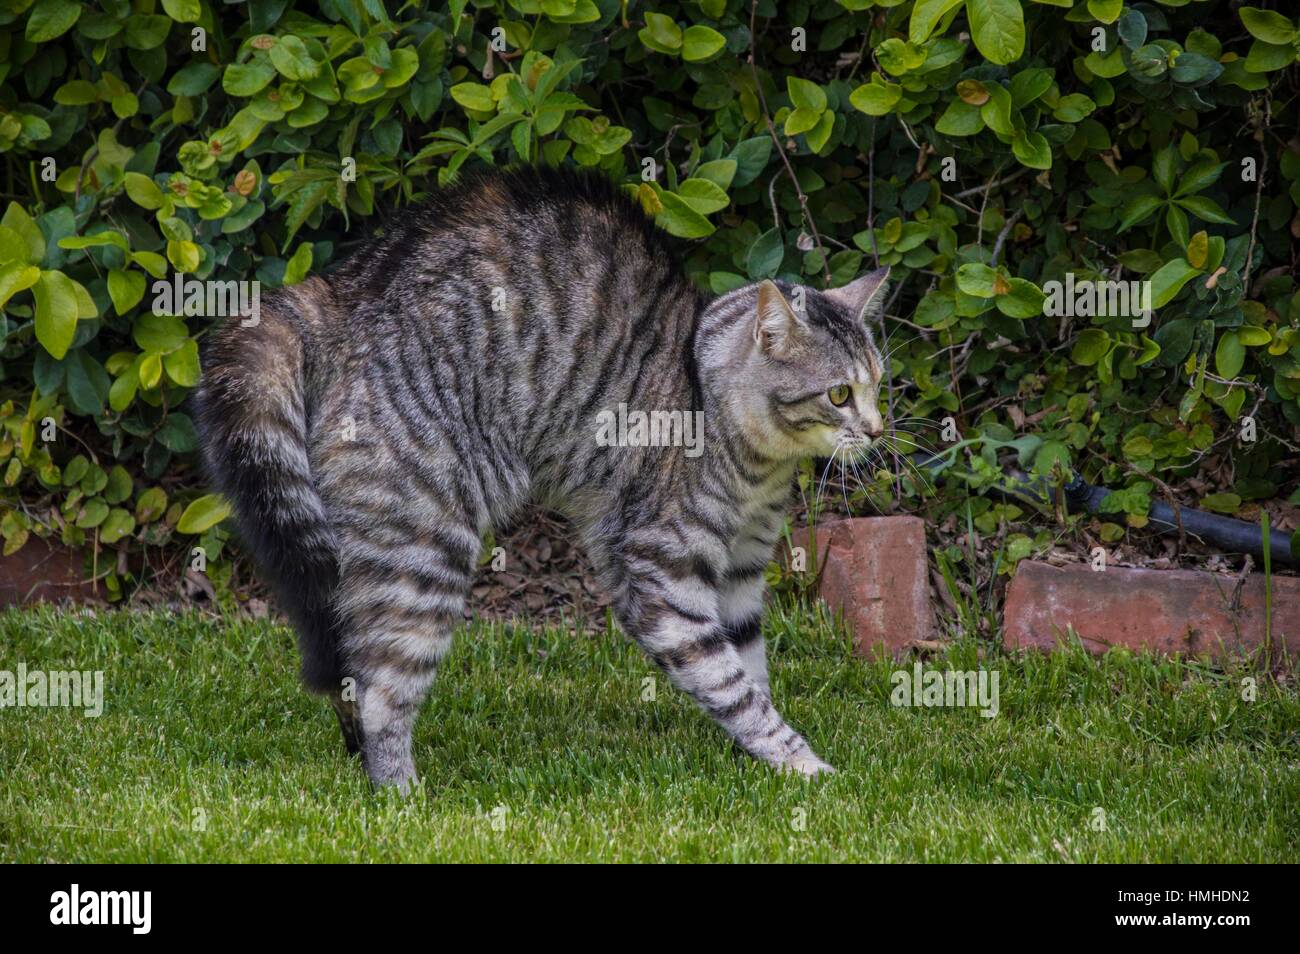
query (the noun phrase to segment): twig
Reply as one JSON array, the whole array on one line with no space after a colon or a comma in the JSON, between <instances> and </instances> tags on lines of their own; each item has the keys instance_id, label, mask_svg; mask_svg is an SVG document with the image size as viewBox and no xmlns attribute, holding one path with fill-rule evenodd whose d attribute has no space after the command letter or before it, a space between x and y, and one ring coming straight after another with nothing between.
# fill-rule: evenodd
<instances>
[{"instance_id":1,"label":"twig","mask_svg":"<svg viewBox=\"0 0 1300 954\"><path fill-rule=\"evenodd\" d=\"M767 130L792 182L801 208L804 221L808 225L821 258L826 285L829 287L831 280L828 257L814 220L808 207L808 201L773 124L758 73L756 62L756 16L757 0L751 0L750 23L750 39L749 62L757 96L759 100Z\"/></svg>"},{"instance_id":2,"label":"twig","mask_svg":"<svg viewBox=\"0 0 1300 954\"><path fill-rule=\"evenodd\" d=\"M887 418L891 423L891 431L897 433L892 423L894 419L894 389L892 371L892 350L888 346L889 338L884 316L890 311L900 295L903 287L903 282L899 282L885 306L881 311L881 321L882 343L884 347L885 377L887 389ZM890 452L894 460L894 470L896 493L900 500L903 495L901 480L901 466L895 440L891 442Z\"/></svg>"},{"instance_id":3,"label":"twig","mask_svg":"<svg viewBox=\"0 0 1300 954\"><path fill-rule=\"evenodd\" d=\"M1247 254L1244 266L1244 273L1242 277L1242 285L1249 294L1249 284L1252 268L1253 250L1256 244L1257 229L1260 213L1262 190L1268 169L1268 151L1266 147L1261 149L1261 164L1257 181L1254 208ZM1267 119L1269 107L1266 99L1264 123L1266 130L1269 124ZM1263 147L1263 136L1259 140Z\"/></svg>"},{"instance_id":4,"label":"twig","mask_svg":"<svg viewBox=\"0 0 1300 954\"><path fill-rule=\"evenodd\" d=\"M98 138L96 138L95 144L87 155L79 171L74 191L74 198L73 207L74 215L73 234L78 235L80 227L75 220L77 208L81 196L83 181L99 153ZM120 117L111 129L115 137L128 117ZM146 79L141 84L134 94L137 100L143 93L150 82Z\"/></svg>"},{"instance_id":5,"label":"twig","mask_svg":"<svg viewBox=\"0 0 1300 954\"><path fill-rule=\"evenodd\" d=\"M955 198L965 198L980 193L986 193L993 189L1010 182L1016 179L1030 171L1029 167L1024 167L1009 175L1001 179L964 190L955 194Z\"/></svg>"},{"instance_id":6,"label":"twig","mask_svg":"<svg viewBox=\"0 0 1300 954\"><path fill-rule=\"evenodd\" d=\"M871 239L871 248L875 268L879 269L880 265L878 246L874 236L874 161L876 128L876 116L871 118L870 149L868 156L868 198L867 231Z\"/></svg>"},{"instance_id":7,"label":"twig","mask_svg":"<svg viewBox=\"0 0 1300 954\"><path fill-rule=\"evenodd\" d=\"M1005 220L1005 223L996 240L992 253L991 266L996 267L1001 254L1004 243L1010 231L1016 222L1022 217L1024 210L1022 207Z\"/></svg>"}]
</instances>

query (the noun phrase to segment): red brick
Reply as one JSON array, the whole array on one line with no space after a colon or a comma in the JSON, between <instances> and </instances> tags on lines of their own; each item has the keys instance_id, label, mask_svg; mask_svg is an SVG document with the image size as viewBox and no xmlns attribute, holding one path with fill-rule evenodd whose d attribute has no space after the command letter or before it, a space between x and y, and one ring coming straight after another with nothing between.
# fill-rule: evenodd
<instances>
[{"instance_id":1,"label":"red brick","mask_svg":"<svg viewBox=\"0 0 1300 954\"><path fill-rule=\"evenodd\" d=\"M1228 652L1249 651L1263 645L1265 633L1265 579L1262 573L1248 575L1234 599L1237 577L1192 570L1155 570L1113 567L1098 572L1083 564L1056 567L1042 562L1022 561L1009 587L1004 610L1004 642L1008 648L1033 647L1048 650L1058 645L1071 625L1089 651L1099 653L1116 646L1213 658ZM1285 644L1291 653L1300 653L1300 578L1272 577L1272 628L1274 648Z\"/></svg>"},{"instance_id":2,"label":"red brick","mask_svg":"<svg viewBox=\"0 0 1300 954\"><path fill-rule=\"evenodd\" d=\"M925 525L921 519L909 516L844 519L819 525L816 530L817 552L816 568L821 574L820 595L832 609L841 612L854 637L856 652L861 655L902 657L914 641L933 638L934 624L930 601ZM793 544L807 548L808 572L813 570L813 556L806 529L793 533Z\"/></svg>"},{"instance_id":3,"label":"red brick","mask_svg":"<svg viewBox=\"0 0 1300 954\"><path fill-rule=\"evenodd\" d=\"M0 607L45 601L58 602L69 599L84 600L91 596L92 590L81 554L63 546L52 546L40 538L32 538L14 554L0 558Z\"/></svg>"}]
</instances>

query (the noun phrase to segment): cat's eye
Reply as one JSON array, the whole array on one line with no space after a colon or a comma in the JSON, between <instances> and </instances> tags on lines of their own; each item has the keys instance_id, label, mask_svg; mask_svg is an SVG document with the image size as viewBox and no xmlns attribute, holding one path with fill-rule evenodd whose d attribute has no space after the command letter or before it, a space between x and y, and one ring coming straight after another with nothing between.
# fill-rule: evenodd
<instances>
[{"instance_id":1,"label":"cat's eye","mask_svg":"<svg viewBox=\"0 0 1300 954\"><path fill-rule=\"evenodd\" d=\"M851 389L847 384L842 384L831 387L827 393L829 399L833 405L839 407L845 405L848 401L851 395Z\"/></svg>"}]
</instances>

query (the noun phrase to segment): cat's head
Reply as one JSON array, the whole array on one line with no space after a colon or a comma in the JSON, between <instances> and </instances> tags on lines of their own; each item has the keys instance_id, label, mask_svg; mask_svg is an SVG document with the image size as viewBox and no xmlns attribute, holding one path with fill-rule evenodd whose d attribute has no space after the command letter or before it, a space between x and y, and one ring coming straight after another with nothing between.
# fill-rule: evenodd
<instances>
[{"instance_id":1,"label":"cat's head","mask_svg":"<svg viewBox=\"0 0 1300 954\"><path fill-rule=\"evenodd\" d=\"M838 289L823 291L784 282L764 281L725 295L706 307L697 355L708 390L726 406L728 417L739 425L749 440L767 456L791 459L809 455L829 456L838 449L863 450L884 432L884 423L877 405L884 365L868 325L883 309L889 268L880 268Z\"/></svg>"}]
</instances>

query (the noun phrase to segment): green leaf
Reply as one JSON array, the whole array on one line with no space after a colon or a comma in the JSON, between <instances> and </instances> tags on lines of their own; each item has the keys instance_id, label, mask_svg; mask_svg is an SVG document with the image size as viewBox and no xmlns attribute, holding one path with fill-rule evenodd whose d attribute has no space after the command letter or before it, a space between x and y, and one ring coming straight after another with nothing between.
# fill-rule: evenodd
<instances>
[{"instance_id":1,"label":"green leaf","mask_svg":"<svg viewBox=\"0 0 1300 954\"><path fill-rule=\"evenodd\" d=\"M1170 79L1178 83L1192 87L1206 85L1225 71L1223 65L1203 55L1191 52L1182 52L1173 57L1173 62L1169 72Z\"/></svg>"},{"instance_id":2,"label":"green leaf","mask_svg":"<svg viewBox=\"0 0 1300 954\"><path fill-rule=\"evenodd\" d=\"M935 128L940 134L956 137L975 135L984 128L985 123L979 106L969 104L959 99L953 99L937 122Z\"/></svg>"},{"instance_id":3,"label":"green leaf","mask_svg":"<svg viewBox=\"0 0 1300 954\"><path fill-rule=\"evenodd\" d=\"M1071 123L1078 123L1092 113L1097 108L1095 102L1087 96L1075 93L1062 97L1052 112L1052 117L1060 122Z\"/></svg>"},{"instance_id":4,"label":"green leaf","mask_svg":"<svg viewBox=\"0 0 1300 954\"><path fill-rule=\"evenodd\" d=\"M175 316L146 313L136 319L133 330L133 339L141 350L150 353L168 353L180 347L189 337L186 327L181 318Z\"/></svg>"},{"instance_id":5,"label":"green leaf","mask_svg":"<svg viewBox=\"0 0 1300 954\"><path fill-rule=\"evenodd\" d=\"M1102 23L1109 24L1115 22L1119 17L1124 5L1123 0L1087 0L1087 8L1089 13Z\"/></svg>"},{"instance_id":6,"label":"green leaf","mask_svg":"<svg viewBox=\"0 0 1300 954\"><path fill-rule=\"evenodd\" d=\"M873 75L872 82L861 85L850 94L850 104L867 115L880 116L887 115L902 97L902 86L884 81L876 82L877 77Z\"/></svg>"},{"instance_id":7,"label":"green leaf","mask_svg":"<svg viewBox=\"0 0 1300 954\"><path fill-rule=\"evenodd\" d=\"M1169 55L1165 48L1156 44L1148 44L1132 52L1130 72L1134 75L1149 80L1154 80L1162 76L1167 72L1169 64Z\"/></svg>"},{"instance_id":8,"label":"green leaf","mask_svg":"<svg viewBox=\"0 0 1300 954\"><path fill-rule=\"evenodd\" d=\"M1161 308L1174 298L1186 283L1200 272L1181 257L1166 263L1151 276L1152 308Z\"/></svg>"},{"instance_id":9,"label":"green leaf","mask_svg":"<svg viewBox=\"0 0 1300 954\"><path fill-rule=\"evenodd\" d=\"M84 4L70 0L38 0L32 10L27 22L25 33L26 40L32 43L45 43L55 39L69 30L79 20ZM12 21L15 12L22 10L22 6L18 4L12 12L8 12L7 21Z\"/></svg>"},{"instance_id":10,"label":"green leaf","mask_svg":"<svg viewBox=\"0 0 1300 954\"><path fill-rule=\"evenodd\" d=\"M126 20L125 35L125 43L128 48L140 51L151 50L161 45L166 39L173 21L165 15L133 14Z\"/></svg>"},{"instance_id":11,"label":"green leaf","mask_svg":"<svg viewBox=\"0 0 1300 954\"><path fill-rule=\"evenodd\" d=\"M222 81L223 90L231 96L248 97L254 96L269 84L276 77L276 68L267 60L254 60L245 64L230 64L226 68Z\"/></svg>"},{"instance_id":12,"label":"green leaf","mask_svg":"<svg viewBox=\"0 0 1300 954\"><path fill-rule=\"evenodd\" d=\"M1157 185L1167 194L1173 191L1177 159L1174 145L1169 145L1157 152L1153 161L1152 170L1152 176Z\"/></svg>"},{"instance_id":13,"label":"green leaf","mask_svg":"<svg viewBox=\"0 0 1300 954\"><path fill-rule=\"evenodd\" d=\"M820 121L823 113L804 108L799 108L790 112L785 119L784 131L787 136L795 136L815 128Z\"/></svg>"},{"instance_id":14,"label":"green leaf","mask_svg":"<svg viewBox=\"0 0 1300 954\"><path fill-rule=\"evenodd\" d=\"M137 500L135 514L137 521L141 523L151 523L163 515L167 509L167 497L165 491L159 487L153 487L141 494Z\"/></svg>"},{"instance_id":15,"label":"green leaf","mask_svg":"<svg viewBox=\"0 0 1300 954\"><path fill-rule=\"evenodd\" d=\"M827 108L827 99L825 91L815 83L793 76L787 76L786 82L788 93L792 102L796 108L809 110L819 114Z\"/></svg>"},{"instance_id":16,"label":"green leaf","mask_svg":"<svg viewBox=\"0 0 1300 954\"><path fill-rule=\"evenodd\" d=\"M809 146L814 153L820 154L833 132L835 124L835 114L829 110L822 113L815 127L806 133L805 137Z\"/></svg>"},{"instance_id":17,"label":"green leaf","mask_svg":"<svg viewBox=\"0 0 1300 954\"><path fill-rule=\"evenodd\" d=\"M110 508L102 498L94 497L85 501L81 506L74 521L76 526L83 529L93 529L103 523L110 512Z\"/></svg>"},{"instance_id":18,"label":"green leaf","mask_svg":"<svg viewBox=\"0 0 1300 954\"><path fill-rule=\"evenodd\" d=\"M1086 367L1096 365L1105 355L1109 351L1111 343L1109 336L1105 330L1097 328L1087 328L1080 333L1071 352L1071 360L1078 365Z\"/></svg>"},{"instance_id":19,"label":"green leaf","mask_svg":"<svg viewBox=\"0 0 1300 954\"><path fill-rule=\"evenodd\" d=\"M1012 138L1012 150L1018 160L1027 167L1038 169L1050 169L1052 164L1052 156L1050 146L1044 136L1037 132L1026 133L1018 131Z\"/></svg>"},{"instance_id":20,"label":"green leaf","mask_svg":"<svg viewBox=\"0 0 1300 954\"><path fill-rule=\"evenodd\" d=\"M747 257L746 269L749 277L753 280L773 277L777 272L784 258L784 243L781 231L775 227L761 234L751 247Z\"/></svg>"},{"instance_id":21,"label":"green leaf","mask_svg":"<svg viewBox=\"0 0 1300 954\"><path fill-rule=\"evenodd\" d=\"M279 38L269 51L269 59L277 71L288 80L295 81L304 81L312 79L318 75L320 67L311 56L302 40L296 36L288 35ZM409 55L416 57L412 50Z\"/></svg>"},{"instance_id":22,"label":"green leaf","mask_svg":"<svg viewBox=\"0 0 1300 954\"><path fill-rule=\"evenodd\" d=\"M177 524L177 531L187 534L200 534L219 523L230 515L231 511L229 504L219 495L209 494L198 498L188 505Z\"/></svg>"},{"instance_id":23,"label":"green leaf","mask_svg":"<svg viewBox=\"0 0 1300 954\"><path fill-rule=\"evenodd\" d=\"M144 295L146 284L145 276L139 272L113 268L108 275L107 286L117 314L124 315L136 306Z\"/></svg>"},{"instance_id":24,"label":"green leaf","mask_svg":"<svg viewBox=\"0 0 1300 954\"><path fill-rule=\"evenodd\" d=\"M36 304L35 331L37 339L52 357L60 360L66 354L75 335L79 310L74 283L60 271L42 271L33 289Z\"/></svg>"},{"instance_id":25,"label":"green leaf","mask_svg":"<svg viewBox=\"0 0 1300 954\"><path fill-rule=\"evenodd\" d=\"M134 362L114 380L109 390L109 405L114 411L121 412L127 409L134 399L140 384L137 364Z\"/></svg>"},{"instance_id":26,"label":"green leaf","mask_svg":"<svg viewBox=\"0 0 1300 954\"><path fill-rule=\"evenodd\" d=\"M1122 212L1117 231L1123 232L1145 219L1153 212L1164 204L1164 200L1158 197L1149 195L1140 195L1129 201Z\"/></svg>"},{"instance_id":27,"label":"green leaf","mask_svg":"<svg viewBox=\"0 0 1300 954\"><path fill-rule=\"evenodd\" d=\"M973 40L980 53L989 61L998 65L1006 65L1018 60L1023 53L1025 38L1024 18L1019 0L967 0L966 9Z\"/></svg>"},{"instance_id":28,"label":"green leaf","mask_svg":"<svg viewBox=\"0 0 1300 954\"><path fill-rule=\"evenodd\" d=\"M1021 108L1036 100L1050 89L1053 83L1053 71L1045 68L1031 68L1020 71L1012 78L1009 87L1013 107Z\"/></svg>"},{"instance_id":29,"label":"green leaf","mask_svg":"<svg viewBox=\"0 0 1300 954\"><path fill-rule=\"evenodd\" d=\"M671 234L684 238L701 238L713 233L715 229L708 219L694 208L685 200L671 192L662 192L659 197L664 209L656 218L657 222Z\"/></svg>"},{"instance_id":30,"label":"green leaf","mask_svg":"<svg viewBox=\"0 0 1300 954\"><path fill-rule=\"evenodd\" d=\"M1216 370L1219 376L1226 379L1233 379L1241 370L1244 364L1245 356L1245 348L1236 332L1229 329L1220 337L1215 354L1215 360Z\"/></svg>"},{"instance_id":31,"label":"green leaf","mask_svg":"<svg viewBox=\"0 0 1300 954\"><path fill-rule=\"evenodd\" d=\"M1013 103L1010 92L1004 87L998 84L991 84L986 87L991 98L980 107L982 119L994 132L1007 137L1013 136L1017 130L1012 118Z\"/></svg>"},{"instance_id":32,"label":"green leaf","mask_svg":"<svg viewBox=\"0 0 1300 954\"><path fill-rule=\"evenodd\" d=\"M730 204L730 200L724 190L709 180L701 178L690 178L681 183L676 191L677 195L696 211L704 215L726 208Z\"/></svg>"},{"instance_id":33,"label":"green leaf","mask_svg":"<svg viewBox=\"0 0 1300 954\"><path fill-rule=\"evenodd\" d=\"M68 354L65 360L66 388L71 407L78 413L91 416L100 414L109 395L110 379L102 365L84 348L79 348Z\"/></svg>"},{"instance_id":34,"label":"green leaf","mask_svg":"<svg viewBox=\"0 0 1300 954\"><path fill-rule=\"evenodd\" d=\"M1242 7L1239 12L1243 23L1250 34L1256 39L1271 44L1290 44L1295 40L1297 32L1291 21L1278 12L1251 7Z\"/></svg>"},{"instance_id":35,"label":"green leaf","mask_svg":"<svg viewBox=\"0 0 1300 954\"><path fill-rule=\"evenodd\" d=\"M198 446L198 439L196 430L191 419L183 413L171 413L155 433L156 440L168 449L177 453L186 453L196 450Z\"/></svg>"},{"instance_id":36,"label":"green leaf","mask_svg":"<svg viewBox=\"0 0 1300 954\"><path fill-rule=\"evenodd\" d=\"M199 96L206 92L221 74L222 70L220 66L203 61L196 61L186 65L177 71L168 82L166 89L172 96Z\"/></svg>"},{"instance_id":37,"label":"green leaf","mask_svg":"<svg viewBox=\"0 0 1300 954\"><path fill-rule=\"evenodd\" d=\"M200 376L200 367L198 345L194 339L188 339L177 349L163 356L162 363L167 375L176 385L184 387L194 387L198 385Z\"/></svg>"},{"instance_id":38,"label":"green leaf","mask_svg":"<svg viewBox=\"0 0 1300 954\"><path fill-rule=\"evenodd\" d=\"M491 89L485 85L473 82L464 82L452 86L449 92L453 99L464 108L477 112L494 112L496 107L492 97Z\"/></svg>"},{"instance_id":39,"label":"green leaf","mask_svg":"<svg viewBox=\"0 0 1300 954\"><path fill-rule=\"evenodd\" d=\"M1234 493L1223 492L1208 495L1201 500L1201 507L1216 512L1228 514L1235 514L1240 507L1242 502L1240 496Z\"/></svg>"},{"instance_id":40,"label":"green leaf","mask_svg":"<svg viewBox=\"0 0 1300 954\"><path fill-rule=\"evenodd\" d=\"M107 483L102 495L108 503L113 504L123 503L130 495L133 487L133 481L128 471L122 465L116 464L110 469Z\"/></svg>"},{"instance_id":41,"label":"green leaf","mask_svg":"<svg viewBox=\"0 0 1300 954\"><path fill-rule=\"evenodd\" d=\"M766 167L771 158L772 140L767 134L743 140L734 147L729 157L737 162L736 175L731 187L742 187L754 181Z\"/></svg>"},{"instance_id":42,"label":"green leaf","mask_svg":"<svg viewBox=\"0 0 1300 954\"><path fill-rule=\"evenodd\" d=\"M896 37L891 37L879 45L875 51L877 61L884 70L894 76L902 76L923 66L927 59L927 53L925 48L904 41Z\"/></svg>"},{"instance_id":43,"label":"green leaf","mask_svg":"<svg viewBox=\"0 0 1300 954\"><path fill-rule=\"evenodd\" d=\"M26 260L27 264L39 265L44 258L46 246L45 238L39 226L17 202L11 202L0 222L0 226L12 230L22 239L27 248L27 256Z\"/></svg>"},{"instance_id":44,"label":"green leaf","mask_svg":"<svg viewBox=\"0 0 1300 954\"><path fill-rule=\"evenodd\" d=\"M0 309L4 306L13 295L34 286L40 278L42 272L36 266L26 265L21 262L13 261L0 266Z\"/></svg>"},{"instance_id":45,"label":"green leaf","mask_svg":"<svg viewBox=\"0 0 1300 954\"><path fill-rule=\"evenodd\" d=\"M1291 44L1272 44L1262 40L1255 40L1244 62L1244 69L1250 73L1264 73L1286 68L1296 60L1296 50Z\"/></svg>"},{"instance_id":46,"label":"green leaf","mask_svg":"<svg viewBox=\"0 0 1300 954\"><path fill-rule=\"evenodd\" d=\"M100 95L98 88L93 84L84 80L71 80L57 90L54 97L56 102L62 105L78 106L91 104L99 101Z\"/></svg>"},{"instance_id":47,"label":"green leaf","mask_svg":"<svg viewBox=\"0 0 1300 954\"><path fill-rule=\"evenodd\" d=\"M638 32L638 36L646 47L654 51L668 55L676 55L683 45L683 33L681 29L671 17L660 13L647 12L645 16L646 26Z\"/></svg>"},{"instance_id":48,"label":"green leaf","mask_svg":"<svg viewBox=\"0 0 1300 954\"><path fill-rule=\"evenodd\" d=\"M201 254L198 245L193 242L181 240L182 241L167 241L167 257L177 271L191 273L197 270L201 262Z\"/></svg>"},{"instance_id":49,"label":"green leaf","mask_svg":"<svg viewBox=\"0 0 1300 954\"><path fill-rule=\"evenodd\" d=\"M1135 50L1144 45L1148 34L1148 24L1146 18L1140 11L1131 9L1119 18L1117 32L1122 43L1131 50Z\"/></svg>"},{"instance_id":50,"label":"green leaf","mask_svg":"<svg viewBox=\"0 0 1300 954\"><path fill-rule=\"evenodd\" d=\"M1006 293L997 295L994 300L999 311L1010 317L1022 320L1043 315L1044 293L1033 281L1014 277L1009 280L1010 290Z\"/></svg>"},{"instance_id":51,"label":"green leaf","mask_svg":"<svg viewBox=\"0 0 1300 954\"><path fill-rule=\"evenodd\" d=\"M135 520L130 512L122 508L114 507L109 512L100 527L100 542L106 544L114 544L133 532L136 526Z\"/></svg>"},{"instance_id":52,"label":"green leaf","mask_svg":"<svg viewBox=\"0 0 1300 954\"><path fill-rule=\"evenodd\" d=\"M1227 163L1202 162L1195 165L1186 171L1179 181L1177 191L1173 194L1177 197L1201 191L1218 180Z\"/></svg>"},{"instance_id":53,"label":"green leaf","mask_svg":"<svg viewBox=\"0 0 1300 954\"><path fill-rule=\"evenodd\" d=\"M137 172L126 172L124 178L125 191L134 203L147 210L155 210L161 208L164 202L164 196L161 190L149 177Z\"/></svg>"},{"instance_id":54,"label":"green leaf","mask_svg":"<svg viewBox=\"0 0 1300 954\"><path fill-rule=\"evenodd\" d=\"M1188 196L1177 200L1178 205L1195 215L1203 221L1219 224L1232 225L1237 223L1230 217L1213 201L1203 196Z\"/></svg>"},{"instance_id":55,"label":"green leaf","mask_svg":"<svg viewBox=\"0 0 1300 954\"><path fill-rule=\"evenodd\" d=\"M965 1L963 0L917 0L911 12L908 30L910 43L921 44L928 40L936 27L945 14Z\"/></svg>"},{"instance_id":56,"label":"green leaf","mask_svg":"<svg viewBox=\"0 0 1300 954\"><path fill-rule=\"evenodd\" d=\"M699 62L707 60L713 56L725 46L726 40L723 35L709 27L701 25L692 25L685 30L682 46L682 58L689 62Z\"/></svg>"},{"instance_id":57,"label":"green leaf","mask_svg":"<svg viewBox=\"0 0 1300 954\"><path fill-rule=\"evenodd\" d=\"M95 234L82 236L72 235L59 240L58 245L62 249L74 250L111 245L124 251L128 249L129 245L126 239L121 233L111 229L106 229Z\"/></svg>"},{"instance_id":58,"label":"green leaf","mask_svg":"<svg viewBox=\"0 0 1300 954\"><path fill-rule=\"evenodd\" d=\"M720 189L725 190L730 187L737 173L738 163L733 159L719 159L703 163L694 171L694 177L707 180L717 185Z\"/></svg>"},{"instance_id":59,"label":"green leaf","mask_svg":"<svg viewBox=\"0 0 1300 954\"><path fill-rule=\"evenodd\" d=\"M162 0L163 9L173 20L184 23L191 22L197 22L200 18L202 10L199 0Z\"/></svg>"},{"instance_id":60,"label":"green leaf","mask_svg":"<svg viewBox=\"0 0 1300 954\"><path fill-rule=\"evenodd\" d=\"M957 270L956 277L958 288L965 294L980 298L991 298L996 294L995 290L998 274L996 270L987 265L979 263L969 263L963 265Z\"/></svg>"}]
</instances>

